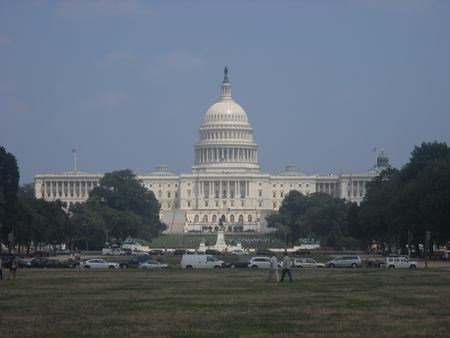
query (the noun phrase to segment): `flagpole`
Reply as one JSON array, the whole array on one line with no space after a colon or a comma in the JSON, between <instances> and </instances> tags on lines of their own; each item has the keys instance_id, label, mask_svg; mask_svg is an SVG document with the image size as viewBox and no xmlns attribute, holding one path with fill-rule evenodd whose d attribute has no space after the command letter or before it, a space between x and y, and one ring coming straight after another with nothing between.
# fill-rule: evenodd
<instances>
[{"instance_id":1,"label":"flagpole","mask_svg":"<svg viewBox=\"0 0 450 338\"><path fill-rule=\"evenodd\" d=\"M75 157L74 155L75 159L75 167L74 171L76 174L77 170L77 165L76 167L77 162L76 149L75 151L75 155L74 153Z\"/></svg>"}]
</instances>

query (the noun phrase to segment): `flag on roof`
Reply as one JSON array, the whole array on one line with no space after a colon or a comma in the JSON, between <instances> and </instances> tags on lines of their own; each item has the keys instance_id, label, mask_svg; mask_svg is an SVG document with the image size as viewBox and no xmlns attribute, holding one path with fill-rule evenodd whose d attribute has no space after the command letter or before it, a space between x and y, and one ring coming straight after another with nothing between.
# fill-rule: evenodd
<instances>
[{"instance_id":1,"label":"flag on roof","mask_svg":"<svg viewBox=\"0 0 450 338\"><path fill-rule=\"evenodd\" d=\"M76 151L76 149L72 149L72 152L75 153Z\"/></svg>"},{"instance_id":2,"label":"flag on roof","mask_svg":"<svg viewBox=\"0 0 450 338\"><path fill-rule=\"evenodd\" d=\"M374 152L378 149L376 148L374 148L373 151Z\"/></svg>"}]
</instances>

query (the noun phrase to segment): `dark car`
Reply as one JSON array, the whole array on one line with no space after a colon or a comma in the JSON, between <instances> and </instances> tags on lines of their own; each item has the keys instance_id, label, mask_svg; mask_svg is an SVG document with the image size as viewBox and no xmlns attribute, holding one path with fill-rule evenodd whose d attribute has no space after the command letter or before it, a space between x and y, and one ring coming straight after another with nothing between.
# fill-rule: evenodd
<instances>
[{"instance_id":1,"label":"dark car","mask_svg":"<svg viewBox=\"0 0 450 338\"><path fill-rule=\"evenodd\" d=\"M15 256L16 261L17 260L19 269L20 268L30 268L32 267L32 263L24 260L18 256ZM2 254L1 258L2 262L2 266L5 268L8 268L7 264L11 257L15 255L11 254Z\"/></svg>"},{"instance_id":2,"label":"dark car","mask_svg":"<svg viewBox=\"0 0 450 338\"><path fill-rule=\"evenodd\" d=\"M292 251L292 255L310 255L311 253L312 252L308 249L299 249L297 250L293 252Z\"/></svg>"},{"instance_id":3,"label":"dark car","mask_svg":"<svg viewBox=\"0 0 450 338\"><path fill-rule=\"evenodd\" d=\"M229 268L247 268L248 266L248 264L251 259L252 258L243 258L236 261L226 264L226 267Z\"/></svg>"},{"instance_id":4,"label":"dark car","mask_svg":"<svg viewBox=\"0 0 450 338\"><path fill-rule=\"evenodd\" d=\"M218 250L212 249L207 249L205 252L205 254L210 255L216 255L214 256L221 255L225 255L224 252Z\"/></svg>"},{"instance_id":5,"label":"dark car","mask_svg":"<svg viewBox=\"0 0 450 338\"><path fill-rule=\"evenodd\" d=\"M173 251L173 255L181 255L190 254L191 252L189 250L185 249L177 249Z\"/></svg>"},{"instance_id":6,"label":"dark car","mask_svg":"<svg viewBox=\"0 0 450 338\"><path fill-rule=\"evenodd\" d=\"M153 249L149 251L149 254L152 255L164 255L164 251L160 249Z\"/></svg>"},{"instance_id":7,"label":"dark car","mask_svg":"<svg viewBox=\"0 0 450 338\"><path fill-rule=\"evenodd\" d=\"M32 261L33 266L37 267L38 268L71 268L73 267L72 264L65 263L59 260L55 259L46 259L38 261L40 259L37 259Z\"/></svg>"},{"instance_id":8,"label":"dark car","mask_svg":"<svg viewBox=\"0 0 450 338\"><path fill-rule=\"evenodd\" d=\"M135 256L132 258L128 260L121 261L118 265L122 268L138 268L139 264L142 263L146 262L153 259L151 256L147 255L143 256Z\"/></svg>"},{"instance_id":9,"label":"dark car","mask_svg":"<svg viewBox=\"0 0 450 338\"><path fill-rule=\"evenodd\" d=\"M276 252L273 251L268 249L257 249L256 254L258 256L267 256L276 255Z\"/></svg>"}]
</instances>

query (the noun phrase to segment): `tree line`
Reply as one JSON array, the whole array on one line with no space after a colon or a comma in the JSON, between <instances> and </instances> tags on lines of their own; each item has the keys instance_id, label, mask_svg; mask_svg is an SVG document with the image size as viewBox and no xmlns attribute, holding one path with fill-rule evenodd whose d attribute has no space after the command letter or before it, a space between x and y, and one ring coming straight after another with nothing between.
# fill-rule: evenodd
<instances>
[{"instance_id":1,"label":"tree line","mask_svg":"<svg viewBox=\"0 0 450 338\"><path fill-rule=\"evenodd\" d=\"M8 244L8 234L14 233L14 244L18 246L29 255L34 253L30 250L33 243L35 251L39 245L58 245L64 243L70 246L91 250L99 249L104 246L106 240L120 242L124 240L129 236L145 241L150 241L161 234L168 227L159 220L159 204L153 193L143 186L131 170L121 170L108 173L100 180L99 185L90 192L89 198L86 202L73 204L67 208L61 200L51 201L35 198L34 187L32 183L19 186L20 175L18 165L15 156L7 152L4 147L0 147L0 243Z\"/></svg>"},{"instance_id":2,"label":"tree line","mask_svg":"<svg viewBox=\"0 0 450 338\"><path fill-rule=\"evenodd\" d=\"M321 193L316 193L306 196L297 191L292 191L286 195L278 212L270 214L266 219L268 226L275 229L275 234L293 244L300 238L311 238L320 239L322 246L341 247L356 249L367 248L376 243L383 249L398 248L405 252L407 251L408 233L412 234L410 239L413 246L417 248L426 241L426 230L430 232L430 242L428 247L433 248L432 244L443 246L450 240L450 148L444 143L423 143L411 152L410 161L399 170L392 168L385 169L371 181L366 184L366 194L360 205Z\"/></svg>"}]
</instances>

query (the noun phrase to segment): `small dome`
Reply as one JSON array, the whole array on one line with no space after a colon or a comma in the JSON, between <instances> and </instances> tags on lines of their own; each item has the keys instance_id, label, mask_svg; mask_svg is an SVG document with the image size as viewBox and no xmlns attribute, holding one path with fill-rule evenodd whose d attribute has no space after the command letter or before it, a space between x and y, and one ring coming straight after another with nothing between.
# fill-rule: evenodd
<instances>
[{"instance_id":1,"label":"small dome","mask_svg":"<svg viewBox=\"0 0 450 338\"><path fill-rule=\"evenodd\" d=\"M303 176L307 174L297 171L297 166L295 165L287 165L286 168L286 170L282 172L279 172L278 175L283 176Z\"/></svg>"},{"instance_id":2,"label":"small dome","mask_svg":"<svg viewBox=\"0 0 450 338\"><path fill-rule=\"evenodd\" d=\"M149 175L162 176L177 175L175 174L167 171L167 165L159 165L156 167L156 171L148 174Z\"/></svg>"}]
</instances>

